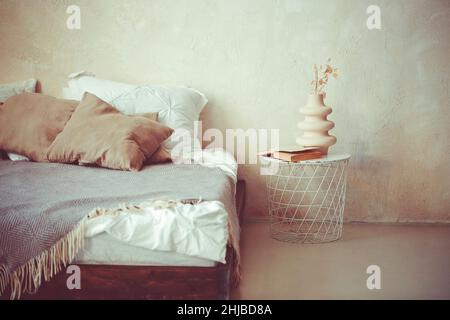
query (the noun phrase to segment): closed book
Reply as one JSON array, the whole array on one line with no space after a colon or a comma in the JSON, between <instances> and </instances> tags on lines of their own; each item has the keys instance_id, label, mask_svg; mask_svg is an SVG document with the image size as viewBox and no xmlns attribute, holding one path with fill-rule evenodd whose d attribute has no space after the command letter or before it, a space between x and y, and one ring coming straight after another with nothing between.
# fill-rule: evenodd
<instances>
[{"instance_id":1,"label":"closed book","mask_svg":"<svg viewBox=\"0 0 450 320\"><path fill-rule=\"evenodd\" d=\"M290 148L284 148L277 151L272 152L271 156L274 158L290 162L295 162L309 160L322 158L322 154L318 148L311 147L309 148L294 147Z\"/></svg>"}]
</instances>

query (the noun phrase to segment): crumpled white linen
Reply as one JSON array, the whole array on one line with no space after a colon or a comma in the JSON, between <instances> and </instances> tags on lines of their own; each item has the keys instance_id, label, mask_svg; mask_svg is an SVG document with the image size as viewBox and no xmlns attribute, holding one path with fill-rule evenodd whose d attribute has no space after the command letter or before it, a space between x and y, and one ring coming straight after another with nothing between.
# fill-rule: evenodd
<instances>
[{"instance_id":1,"label":"crumpled white linen","mask_svg":"<svg viewBox=\"0 0 450 320\"><path fill-rule=\"evenodd\" d=\"M218 201L205 201L194 205L177 202L173 205L165 206L166 201L154 201L139 205L140 209L123 209L112 214L102 215L86 220L85 237L92 237L103 232L107 233L116 239L127 244L151 250L166 251L174 252L225 263L226 249L228 241L228 215L223 204Z\"/></svg>"}]
</instances>

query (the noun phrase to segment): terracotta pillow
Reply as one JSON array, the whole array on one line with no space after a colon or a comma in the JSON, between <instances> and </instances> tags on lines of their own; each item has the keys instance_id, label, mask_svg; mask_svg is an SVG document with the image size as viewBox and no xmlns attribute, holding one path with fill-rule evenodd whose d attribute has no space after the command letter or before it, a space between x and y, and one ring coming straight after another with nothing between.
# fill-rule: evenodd
<instances>
[{"instance_id":1,"label":"terracotta pillow","mask_svg":"<svg viewBox=\"0 0 450 320\"><path fill-rule=\"evenodd\" d=\"M82 100L67 123L64 129L57 137L48 150L47 157L50 162L93 164L113 169L137 171L141 169L145 160L158 150L162 142L172 134L172 129L147 118L143 116L129 116L121 114L117 109L90 93L85 93Z\"/></svg>"},{"instance_id":2,"label":"terracotta pillow","mask_svg":"<svg viewBox=\"0 0 450 320\"><path fill-rule=\"evenodd\" d=\"M167 149L162 146L160 146L156 152L149 158L145 161L145 164L150 164L163 163L172 161L171 156ZM152 112L150 113L137 114L135 115L142 116L155 121L158 121L158 112Z\"/></svg>"},{"instance_id":3,"label":"terracotta pillow","mask_svg":"<svg viewBox=\"0 0 450 320\"><path fill-rule=\"evenodd\" d=\"M162 146L160 146L160 147L151 157L146 160L145 164L153 164L160 163L171 162L172 160L170 153L167 150L167 149Z\"/></svg>"},{"instance_id":4,"label":"terracotta pillow","mask_svg":"<svg viewBox=\"0 0 450 320\"><path fill-rule=\"evenodd\" d=\"M79 102L68 100L63 100L40 94L32 93L22 93L8 99L4 104L0 104L0 149L9 152L23 155L35 161L47 161L46 154L48 148L57 136L63 129Z\"/></svg>"}]
</instances>

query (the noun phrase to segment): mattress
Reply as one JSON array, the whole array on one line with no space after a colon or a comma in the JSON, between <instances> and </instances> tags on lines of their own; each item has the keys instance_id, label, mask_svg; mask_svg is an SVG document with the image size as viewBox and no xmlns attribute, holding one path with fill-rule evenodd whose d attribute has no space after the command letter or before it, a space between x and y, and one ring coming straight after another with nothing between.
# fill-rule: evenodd
<instances>
[{"instance_id":1,"label":"mattress","mask_svg":"<svg viewBox=\"0 0 450 320\"><path fill-rule=\"evenodd\" d=\"M85 246L83 250L79 252L74 262L76 264L92 264L115 265L130 265L161 266L184 266L207 267L215 266L216 262L209 260L173 252L150 250L129 245L115 239L106 233L103 233L91 238L86 239Z\"/></svg>"},{"instance_id":2,"label":"mattress","mask_svg":"<svg viewBox=\"0 0 450 320\"><path fill-rule=\"evenodd\" d=\"M122 203L137 204L153 199L199 199L220 202L227 212L230 240L235 251L239 253L239 224L235 208L236 164L232 160L229 165L219 157L220 152L201 153L196 160L195 154L190 157L193 161L189 163L166 164L147 166L139 172L130 172L52 163L39 163L20 161L0 161L0 186L2 190L0 194L0 217L13 214L20 218L29 216L41 224L51 225L60 223L61 219L78 221L81 215L86 215L96 208L116 208ZM96 238L86 239L86 248L77 256L77 262L81 263L123 264L127 263L155 265L210 265L214 262L183 256L182 251L177 254L168 254L170 250L131 248L125 243L120 244L107 238L108 234L101 233ZM49 237L37 237L32 233L26 233L17 241L6 230L0 239L0 251L6 250L9 255L0 253L0 264L5 261L13 261L9 264L12 270L30 257L25 255L17 256L32 242L36 252L50 247L53 243ZM19 221L24 227L29 226L24 219Z\"/></svg>"}]
</instances>

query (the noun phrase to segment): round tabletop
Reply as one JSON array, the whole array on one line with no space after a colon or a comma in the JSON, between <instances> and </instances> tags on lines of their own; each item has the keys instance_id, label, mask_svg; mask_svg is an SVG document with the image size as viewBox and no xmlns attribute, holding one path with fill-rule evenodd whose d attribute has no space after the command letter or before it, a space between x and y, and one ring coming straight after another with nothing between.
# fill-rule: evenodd
<instances>
[{"instance_id":1,"label":"round tabletop","mask_svg":"<svg viewBox=\"0 0 450 320\"><path fill-rule=\"evenodd\" d=\"M333 153L322 157L322 158L307 160L296 162L290 162L270 157L264 156L259 156L266 161L272 161L284 163L301 164L306 164L310 163L313 164L328 163L347 160L351 158L351 155L346 153L338 154L333 154Z\"/></svg>"}]
</instances>

